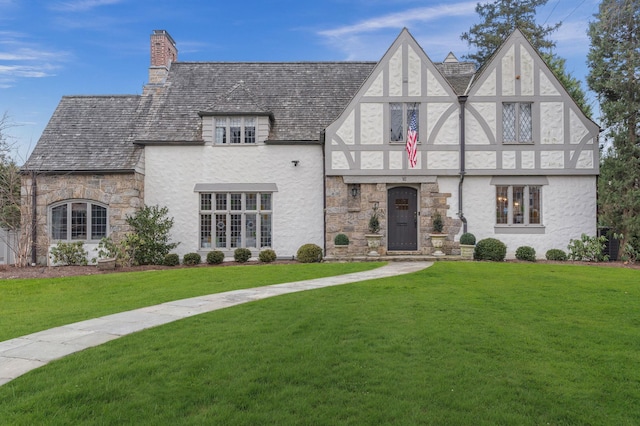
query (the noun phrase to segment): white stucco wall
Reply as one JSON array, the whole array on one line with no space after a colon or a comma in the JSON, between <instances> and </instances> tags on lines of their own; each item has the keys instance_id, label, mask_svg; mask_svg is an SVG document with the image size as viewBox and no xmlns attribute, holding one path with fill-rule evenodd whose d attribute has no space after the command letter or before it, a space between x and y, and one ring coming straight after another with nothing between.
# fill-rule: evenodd
<instances>
[{"instance_id":1,"label":"white stucco wall","mask_svg":"<svg viewBox=\"0 0 640 426\"><path fill-rule=\"evenodd\" d=\"M495 186L490 184L492 177L465 177L463 207L468 226L468 231L474 234L478 240L490 237L499 239L507 245L507 258L515 258L515 250L521 246L530 246L534 248L539 259L544 259L546 251L552 248L558 248L566 252L570 239L579 239L583 232L591 236L596 235L596 178L592 176L576 177L548 176L548 185L542 186L542 219L545 230L545 234L508 234L495 232Z\"/></svg>"},{"instance_id":2,"label":"white stucco wall","mask_svg":"<svg viewBox=\"0 0 640 426\"><path fill-rule=\"evenodd\" d=\"M193 191L196 183L276 183L278 191L273 194L272 247L279 257L292 257L303 243L313 243L323 247L323 194L322 149L320 145L280 146L256 145L248 146L146 146L145 204L149 205L157 204L169 207L169 215L175 218L172 232L172 240L181 243L175 251L181 256L189 252L199 251L199 194ZM299 160L297 167L292 164L293 160Z\"/></svg>"}]
</instances>

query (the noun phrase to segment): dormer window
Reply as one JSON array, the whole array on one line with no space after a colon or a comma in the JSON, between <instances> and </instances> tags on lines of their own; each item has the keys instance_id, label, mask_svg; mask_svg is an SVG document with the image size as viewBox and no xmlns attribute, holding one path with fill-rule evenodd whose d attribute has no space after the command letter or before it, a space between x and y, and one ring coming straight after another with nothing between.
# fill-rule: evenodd
<instances>
[{"instance_id":1,"label":"dormer window","mask_svg":"<svg viewBox=\"0 0 640 426\"><path fill-rule=\"evenodd\" d=\"M256 117L240 117L234 116L232 117L215 117L215 144L256 144Z\"/></svg>"}]
</instances>

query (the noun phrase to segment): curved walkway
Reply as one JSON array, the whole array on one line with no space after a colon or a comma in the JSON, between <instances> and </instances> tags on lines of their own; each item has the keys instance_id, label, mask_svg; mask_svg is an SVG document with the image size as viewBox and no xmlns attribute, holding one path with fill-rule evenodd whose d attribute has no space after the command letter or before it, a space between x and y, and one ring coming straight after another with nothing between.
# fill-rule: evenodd
<instances>
[{"instance_id":1,"label":"curved walkway","mask_svg":"<svg viewBox=\"0 0 640 426\"><path fill-rule=\"evenodd\" d=\"M184 299L92 319L46 330L5 341L0 342L0 386L25 373L64 356L116 339L122 336L191 316L261 299L291 293L379 278L383 278L416 272L431 266L433 262L392 262L385 266L372 270L337 276L232 291Z\"/></svg>"}]
</instances>

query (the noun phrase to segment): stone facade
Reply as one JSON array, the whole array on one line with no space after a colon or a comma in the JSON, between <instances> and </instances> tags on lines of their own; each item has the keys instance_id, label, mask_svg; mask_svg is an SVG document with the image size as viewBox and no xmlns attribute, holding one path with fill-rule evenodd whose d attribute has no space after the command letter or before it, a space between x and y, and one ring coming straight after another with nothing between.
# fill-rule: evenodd
<instances>
[{"instance_id":1,"label":"stone facade","mask_svg":"<svg viewBox=\"0 0 640 426\"><path fill-rule=\"evenodd\" d=\"M126 173L106 174L77 174L73 175L45 174L36 175L37 188L36 192L37 226L37 260L39 264L46 264L48 251L51 244L48 224L49 206L55 203L66 200L78 200L95 201L108 205L108 235L118 241L128 230L126 219L127 215L133 215L144 203L144 175L137 173ZM32 175L25 175L22 182L23 196L26 202L23 206L23 217L25 221L31 220L31 201ZM32 228L29 226L22 226L23 231Z\"/></svg>"},{"instance_id":2,"label":"stone facade","mask_svg":"<svg viewBox=\"0 0 640 426\"><path fill-rule=\"evenodd\" d=\"M386 238L387 232L386 222L387 214L387 196L389 187L386 183L366 184L346 184L341 176L326 178L326 244L328 256L344 257L363 256L369 251L365 234L369 233L368 228L369 219L376 205L380 223L380 232L383 236L379 250L380 255L388 255ZM420 183L419 188L419 209L420 223L418 231L419 240L417 254L429 255L434 251L429 234L432 232L432 217L437 211L442 215L444 223L444 232L448 235L444 249L446 254L459 254L459 244L453 240L462 227L459 219L450 217L450 207L446 200L452 196L450 193L440 193L438 183ZM346 234L349 238L350 243L347 249L341 248L336 249L333 238L340 233Z\"/></svg>"}]
</instances>

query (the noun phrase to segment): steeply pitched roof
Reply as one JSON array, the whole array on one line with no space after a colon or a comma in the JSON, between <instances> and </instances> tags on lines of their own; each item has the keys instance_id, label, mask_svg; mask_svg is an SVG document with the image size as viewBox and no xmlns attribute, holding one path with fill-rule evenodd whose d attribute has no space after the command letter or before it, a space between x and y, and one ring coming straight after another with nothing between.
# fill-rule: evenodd
<instances>
[{"instance_id":1,"label":"steeply pitched roof","mask_svg":"<svg viewBox=\"0 0 640 426\"><path fill-rule=\"evenodd\" d=\"M134 145L135 125L139 117L145 114L146 100L139 96L64 96L60 102L32 153L22 170L51 171L109 171L134 170L141 150Z\"/></svg>"},{"instance_id":2,"label":"steeply pitched roof","mask_svg":"<svg viewBox=\"0 0 640 426\"><path fill-rule=\"evenodd\" d=\"M152 112L137 139L145 141L192 141L201 139L199 113L222 113L224 104L229 104L226 94L236 101L239 94L248 96L227 113L252 113L261 112L270 113L274 118L269 139L276 140L299 141L318 140L320 132L337 117L368 76L375 65L375 62L312 62L290 63L199 63L179 62L172 65L164 89L153 100Z\"/></svg>"}]
</instances>

